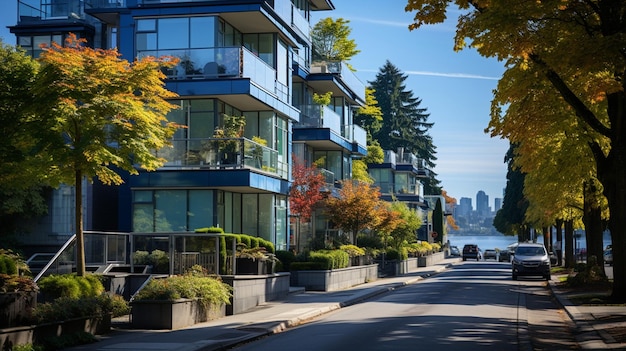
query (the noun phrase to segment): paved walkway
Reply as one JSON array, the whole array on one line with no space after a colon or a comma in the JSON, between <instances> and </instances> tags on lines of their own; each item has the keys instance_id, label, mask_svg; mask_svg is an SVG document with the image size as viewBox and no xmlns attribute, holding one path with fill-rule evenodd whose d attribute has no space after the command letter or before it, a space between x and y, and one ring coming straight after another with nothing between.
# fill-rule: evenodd
<instances>
[{"instance_id":1,"label":"paved walkway","mask_svg":"<svg viewBox=\"0 0 626 351\"><path fill-rule=\"evenodd\" d=\"M318 316L343 307L355 304L372 297L415 282L442 271L461 260L457 258L450 258L432 266L418 268L408 274L401 276L384 278L348 289L334 292L306 292L289 294L285 299L267 303L248 312L226 317L178 330L143 330L116 328L109 334L99 337L100 341L96 343L70 348L75 351L82 350L114 351L121 350L152 351L205 351L218 350L226 346L278 332L306 322ZM607 325L626 329L626 307L578 307L569 302L567 294L561 293L555 285L554 279L550 284L559 301L575 324L578 331L578 341L582 348L590 350L617 349L626 350L626 343L619 343L606 331ZM610 319L615 316L621 316L619 322Z\"/></svg>"}]
</instances>

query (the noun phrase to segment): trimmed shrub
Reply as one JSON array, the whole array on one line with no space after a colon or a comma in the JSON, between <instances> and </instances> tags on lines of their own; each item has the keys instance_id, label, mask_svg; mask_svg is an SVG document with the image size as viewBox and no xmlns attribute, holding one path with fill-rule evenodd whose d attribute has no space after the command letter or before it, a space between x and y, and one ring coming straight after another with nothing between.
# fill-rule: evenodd
<instances>
[{"instance_id":1,"label":"trimmed shrub","mask_svg":"<svg viewBox=\"0 0 626 351\"><path fill-rule=\"evenodd\" d=\"M105 291L102 283L98 277L90 274L83 277L78 276L74 274L65 274L63 275L53 275L47 276L41 279L38 284L46 300L52 300L64 297L72 299L77 299L85 297L96 297L100 295Z\"/></svg>"},{"instance_id":2,"label":"trimmed shrub","mask_svg":"<svg viewBox=\"0 0 626 351\"><path fill-rule=\"evenodd\" d=\"M273 243L272 242L262 238L257 238L258 242L259 242L259 246L264 247L268 253L274 254L275 252L275 248Z\"/></svg>"},{"instance_id":3,"label":"trimmed shrub","mask_svg":"<svg viewBox=\"0 0 626 351\"><path fill-rule=\"evenodd\" d=\"M258 237L255 237L249 236L250 238L250 244L249 248L255 248L260 246L259 243Z\"/></svg>"},{"instance_id":4,"label":"trimmed shrub","mask_svg":"<svg viewBox=\"0 0 626 351\"><path fill-rule=\"evenodd\" d=\"M169 301L183 298L200 300L204 306L214 305L229 304L232 296L230 286L224 283L218 278L206 276L192 272L183 275L173 276L161 279L153 279L135 296L135 300L167 300Z\"/></svg>"},{"instance_id":5,"label":"trimmed shrub","mask_svg":"<svg viewBox=\"0 0 626 351\"><path fill-rule=\"evenodd\" d=\"M203 228L198 228L194 231L197 233L209 233L224 234L224 230L222 228L218 227L205 227Z\"/></svg>"},{"instance_id":6,"label":"trimmed shrub","mask_svg":"<svg viewBox=\"0 0 626 351\"><path fill-rule=\"evenodd\" d=\"M337 250L322 250L318 251L312 251L309 256L309 261L314 262L319 262L323 263L324 269L334 269L345 268L349 266L349 255L345 251Z\"/></svg>"},{"instance_id":7,"label":"trimmed shrub","mask_svg":"<svg viewBox=\"0 0 626 351\"><path fill-rule=\"evenodd\" d=\"M348 254L350 258L354 257L363 256L365 255L365 251L364 249L354 245L349 244L351 245L342 245L338 248L343 251L344 251Z\"/></svg>"},{"instance_id":8,"label":"trimmed shrub","mask_svg":"<svg viewBox=\"0 0 626 351\"><path fill-rule=\"evenodd\" d=\"M4 255L0 255L0 274L14 275L18 275L17 265L15 261L15 260L8 256Z\"/></svg>"},{"instance_id":9,"label":"trimmed shrub","mask_svg":"<svg viewBox=\"0 0 626 351\"><path fill-rule=\"evenodd\" d=\"M251 246L251 239L252 237L248 235L242 235L241 238L241 243L245 245L245 247L250 248Z\"/></svg>"},{"instance_id":10,"label":"trimmed shrub","mask_svg":"<svg viewBox=\"0 0 626 351\"><path fill-rule=\"evenodd\" d=\"M281 250L277 250L275 254L279 261L280 262L277 268L277 271L286 272L290 271L291 270L290 265L296 261L296 257L294 253L290 251Z\"/></svg>"}]
</instances>

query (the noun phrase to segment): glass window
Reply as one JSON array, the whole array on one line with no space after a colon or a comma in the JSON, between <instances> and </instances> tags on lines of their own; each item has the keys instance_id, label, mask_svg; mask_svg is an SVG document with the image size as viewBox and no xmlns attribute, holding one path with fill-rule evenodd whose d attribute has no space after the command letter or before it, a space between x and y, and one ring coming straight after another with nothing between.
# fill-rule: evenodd
<instances>
[{"instance_id":1,"label":"glass window","mask_svg":"<svg viewBox=\"0 0 626 351\"><path fill-rule=\"evenodd\" d=\"M215 47L215 36L210 33L215 33L215 17L192 17L190 20L190 41L189 48L206 48Z\"/></svg>"},{"instance_id":2,"label":"glass window","mask_svg":"<svg viewBox=\"0 0 626 351\"><path fill-rule=\"evenodd\" d=\"M170 49L189 48L189 18L166 18L164 19L159 19L158 26L158 50Z\"/></svg>"},{"instance_id":3,"label":"glass window","mask_svg":"<svg viewBox=\"0 0 626 351\"><path fill-rule=\"evenodd\" d=\"M187 213L186 190L162 190L160 191L155 191L155 212L157 216L156 221L155 231L159 232L166 231L187 231Z\"/></svg>"},{"instance_id":4,"label":"glass window","mask_svg":"<svg viewBox=\"0 0 626 351\"><path fill-rule=\"evenodd\" d=\"M274 44L274 35L270 33L265 34L259 34L258 43L259 53L259 57L270 66L275 68L275 58L274 53L275 55Z\"/></svg>"},{"instance_id":5,"label":"glass window","mask_svg":"<svg viewBox=\"0 0 626 351\"><path fill-rule=\"evenodd\" d=\"M272 194L259 194L258 213L259 213L258 220L258 236L273 242L273 234L274 220L273 222L274 214L274 205L273 201L274 197Z\"/></svg>"},{"instance_id":6,"label":"glass window","mask_svg":"<svg viewBox=\"0 0 626 351\"><path fill-rule=\"evenodd\" d=\"M154 212L152 204L139 204L135 203L133 207L133 232L154 232Z\"/></svg>"},{"instance_id":7,"label":"glass window","mask_svg":"<svg viewBox=\"0 0 626 351\"><path fill-rule=\"evenodd\" d=\"M209 227L214 226L213 217L213 191L209 190L189 190L189 205L188 214L189 230L194 230L198 228Z\"/></svg>"},{"instance_id":8,"label":"glass window","mask_svg":"<svg viewBox=\"0 0 626 351\"><path fill-rule=\"evenodd\" d=\"M137 203L139 202L150 203L152 202L152 191L136 191L132 194L134 194L134 202Z\"/></svg>"},{"instance_id":9,"label":"glass window","mask_svg":"<svg viewBox=\"0 0 626 351\"><path fill-rule=\"evenodd\" d=\"M136 36L137 46L137 51L156 50L157 48L157 37L156 33L138 33Z\"/></svg>"},{"instance_id":10,"label":"glass window","mask_svg":"<svg viewBox=\"0 0 626 351\"><path fill-rule=\"evenodd\" d=\"M242 194L242 213L241 217L242 221L242 232L249 235L256 236L258 228L257 229L258 211L258 203L257 194Z\"/></svg>"},{"instance_id":11,"label":"glass window","mask_svg":"<svg viewBox=\"0 0 626 351\"><path fill-rule=\"evenodd\" d=\"M140 19L142 20L137 20L137 31L156 31L156 19Z\"/></svg>"}]
</instances>

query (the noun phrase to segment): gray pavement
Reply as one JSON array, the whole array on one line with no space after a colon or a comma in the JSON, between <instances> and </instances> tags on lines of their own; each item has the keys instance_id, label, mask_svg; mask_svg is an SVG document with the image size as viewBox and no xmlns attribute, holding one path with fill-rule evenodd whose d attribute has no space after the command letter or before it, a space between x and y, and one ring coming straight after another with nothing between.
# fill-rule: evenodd
<instances>
[{"instance_id":1,"label":"gray pavement","mask_svg":"<svg viewBox=\"0 0 626 351\"><path fill-rule=\"evenodd\" d=\"M296 289L284 299L263 304L245 313L226 317L177 330L140 330L123 328L129 317L115 320L113 332L99 337L99 341L93 344L77 346L70 350L89 350L108 351L125 350L148 351L207 351L216 350L278 332L304 323L321 315L340 308L355 304L373 297L432 276L459 262L459 258L449 258L433 266L417 268L405 275L384 278L348 289L332 292L306 292ZM582 349L593 350L619 349L626 350L626 343L619 343L606 330L609 322L611 328L626 328L626 307L588 307L574 306L568 299L568 295L557 288L555 276L549 284L557 299L573 322L577 331L577 339ZM613 316L623 317L618 321L614 320ZM530 328L520 328L523 333ZM520 340L530 340L527 335Z\"/></svg>"}]
</instances>

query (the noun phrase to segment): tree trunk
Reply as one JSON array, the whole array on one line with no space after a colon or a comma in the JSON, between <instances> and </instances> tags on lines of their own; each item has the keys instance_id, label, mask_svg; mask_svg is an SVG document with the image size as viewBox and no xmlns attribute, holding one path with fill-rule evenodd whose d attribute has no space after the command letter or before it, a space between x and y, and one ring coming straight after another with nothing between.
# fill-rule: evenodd
<instances>
[{"instance_id":1,"label":"tree trunk","mask_svg":"<svg viewBox=\"0 0 626 351\"><path fill-rule=\"evenodd\" d=\"M573 220L569 219L564 222L565 234L564 246L565 256L565 267L570 268L574 268L575 264L574 245L574 235Z\"/></svg>"},{"instance_id":2,"label":"tree trunk","mask_svg":"<svg viewBox=\"0 0 626 351\"><path fill-rule=\"evenodd\" d=\"M85 253L84 246L83 223L82 188L82 171L77 170L75 174L75 220L76 242L76 274L79 276L85 276L86 272L85 265Z\"/></svg>"},{"instance_id":3,"label":"tree trunk","mask_svg":"<svg viewBox=\"0 0 626 351\"><path fill-rule=\"evenodd\" d=\"M604 187L604 193L607 198L611 215L608 226L611 233L613 260L613 274L614 278L613 282L612 297L615 301L626 301L626 189L626 145L619 146L614 140L610 153L605 162L598 162L598 177L601 181Z\"/></svg>"},{"instance_id":4,"label":"tree trunk","mask_svg":"<svg viewBox=\"0 0 626 351\"><path fill-rule=\"evenodd\" d=\"M587 261L588 263L591 256L596 256L597 262L603 273L604 273L603 247L603 228L601 214L602 216L602 210L599 204L597 189L593 179L584 184L584 196L583 221L585 226L587 255Z\"/></svg>"},{"instance_id":5,"label":"tree trunk","mask_svg":"<svg viewBox=\"0 0 626 351\"><path fill-rule=\"evenodd\" d=\"M555 224L556 230L556 239L554 247L555 252L557 256L557 265L562 267L563 263L563 257L562 253L563 247L563 237L562 233L563 225L563 220L561 219L557 219Z\"/></svg>"}]
</instances>

